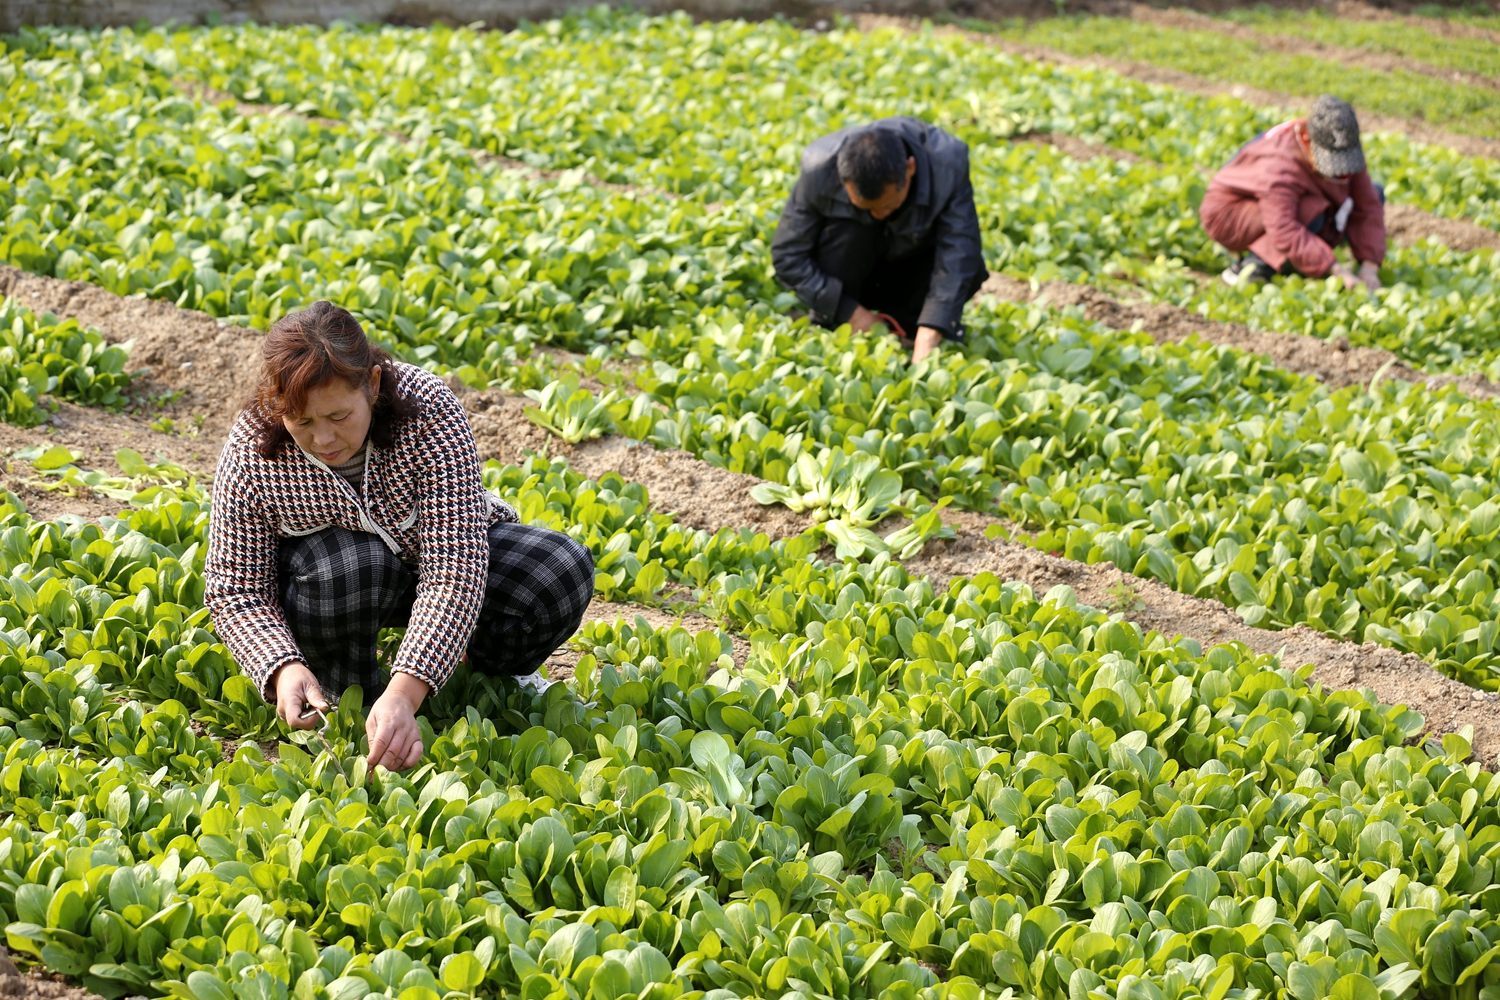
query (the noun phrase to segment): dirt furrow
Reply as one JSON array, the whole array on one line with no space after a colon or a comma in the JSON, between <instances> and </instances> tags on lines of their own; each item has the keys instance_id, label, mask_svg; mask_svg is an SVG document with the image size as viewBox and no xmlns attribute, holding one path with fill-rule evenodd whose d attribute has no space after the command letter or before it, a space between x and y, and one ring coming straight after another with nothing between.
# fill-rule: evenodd
<instances>
[{"instance_id":1,"label":"dirt furrow","mask_svg":"<svg viewBox=\"0 0 1500 1000\"><path fill-rule=\"evenodd\" d=\"M1481 250L1500 250L1500 231L1481 226L1467 220L1444 217L1407 204L1389 203L1385 207L1387 238L1396 245L1409 246L1433 237L1452 250L1463 253Z\"/></svg>"},{"instance_id":2,"label":"dirt furrow","mask_svg":"<svg viewBox=\"0 0 1500 1000\"><path fill-rule=\"evenodd\" d=\"M940 591L955 577L991 572L1004 581L1024 581L1039 597L1060 583L1071 587L1080 603L1119 613L1145 630L1194 639L1204 648L1239 641L1257 653L1279 656L1284 667L1314 664L1313 680L1330 689L1369 688L1384 704L1404 704L1424 715L1430 733L1438 735L1473 725L1475 754L1489 768L1500 754L1500 694L1481 692L1440 674L1419 657L1370 643L1346 642L1300 625L1280 633L1251 627L1220 602L1183 595L1157 582L1120 571L1110 563L1089 565L1045 553L1018 543L985 537L995 517L959 510L945 520L956 529L956 539L930 543L922 555L905 563L909 574L927 576ZM775 538L795 536L812 524L811 519L780 507L764 508L758 519L749 512L749 489L758 479L716 468L686 452L659 450L648 444L608 438L570 447L555 439L537 442L536 430L508 400L490 400L475 428L488 425L480 439L482 457L515 461L518 447L533 447L566 457L574 468L593 478L614 468L647 488L654 510L676 514L686 524L709 531L750 526ZM877 530L885 534L905 523L892 519Z\"/></svg>"},{"instance_id":3,"label":"dirt furrow","mask_svg":"<svg viewBox=\"0 0 1500 1000\"><path fill-rule=\"evenodd\" d=\"M1142 3L1130 5L1130 18L1160 27L1191 31L1211 31L1282 54L1311 56L1349 66L1357 66L1384 73L1401 70L1445 81L1492 90L1500 90L1500 78L1432 65L1392 54L1359 49L1348 49L1300 37L1263 32L1247 26L1179 7L1159 8Z\"/></svg>"},{"instance_id":4,"label":"dirt furrow","mask_svg":"<svg viewBox=\"0 0 1500 1000\"><path fill-rule=\"evenodd\" d=\"M1102 156L1118 162L1129 163L1141 162L1145 158L1129 151L1105 144L1092 142L1077 136L1061 133L1029 133L1014 137L1013 142L1029 142L1044 145L1049 145L1075 160L1086 161Z\"/></svg>"},{"instance_id":5,"label":"dirt furrow","mask_svg":"<svg viewBox=\"0 0 1500 1000\"><path fill-rule=\"evenodd\" d=\"M1204 96L1229 95L1256 105L1289 109L1308 107L1316 95L1292 95L1235 83L1215 81L1177 70L1148 63L1097 56L1076 56L1053 48L1017 42L985 33L969 31L950 26L932 26L930 30L961 35L969 39L1026 59L1070 66L1094 66L1149 83L1161 84ZM1415 141L1448 147L1465 155L1500 159L1500 140L1444 131L1420 120L1382 115L1361 110L1360 119L1364 130L1400 132ZM915 18L888 15L860 14L855 23L863 30L891 27L909 31L924 30L925 26Z\"/></svg>"},{"instance_id":6,"label":"dirt furrow","mask_svg":"<svg viewBox=\"0 0 1500 1000\"><path fill-rule=\"evenodd\" d=\"M1166 303L1122 302L1096 288L1057 281L1046 282L1036 289L1027 283L1000 273L992 273L980 292L1016 302L1034 302L1055 307L1079 306L1088 319L1110 328L1122 330L1141 329L1160 343L1181 341L1195 334L1207 341L1266 356L1278 368L1314 377L1334 388L1352 385L1369 386L1376 378L1393 378L1434 387L1451 384L1470 397L1482 399L1500 397L1500 388L1477 375L1435 375L1417 371L1382 349L1350 346L1343 337L1333 343L1310 336L1259 331L1242 324L1209 320L1192 311Z\"/></svg>"},{"instance_id":7,"label":"dirt furrow","mask_svg":"<svg viewBox=\"0 0 1500 1000\"><path fill-rule=\"evenodd\" d=\"M136 409L153 420L165 415L197 431L198 440L221 441L253 385L260 363L261 332L227 324L206 314L152 299L120 296L93 284L37 275L6 265L0 265L0 293L37 312L77 319L82 326L97 328L109 342L133 342L128 368L133 374L131 397L142 401Z\"/></svg>"}]
</instances>

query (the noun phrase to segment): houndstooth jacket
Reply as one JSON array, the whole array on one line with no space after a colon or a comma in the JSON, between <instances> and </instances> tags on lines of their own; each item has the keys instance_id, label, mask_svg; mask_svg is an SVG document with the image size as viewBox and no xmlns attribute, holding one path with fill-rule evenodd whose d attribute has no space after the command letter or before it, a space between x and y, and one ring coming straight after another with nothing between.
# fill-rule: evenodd
<instances>
[{"instance_id":1,"label":"houndstooth jacket","mask_svg":"<svg viewBox=\"0 0 1500 1000\"><path fill-rule=\"evenodd\" d=\"M496 521L518 521L515 511L482 488L476 444L462 405L443 380L419 368L399 362L394 366L400 392L417 407L417 414L397 424L389 450L369 444L362 497L340 476L290 441L270 460L258 454L256 421L243 412L230 432L215 476L205 572L205 600L220 638L269 702L275 698L267 683L278 667L302 657L279 606L277 595L278 539L310 534L333 525L378 535L394 553L418 565L418 582L410 623L391 670L412 674L437 691L446 682L471 636L484 598L488 563L487 528Z\"/></svg>"}]
</instances>

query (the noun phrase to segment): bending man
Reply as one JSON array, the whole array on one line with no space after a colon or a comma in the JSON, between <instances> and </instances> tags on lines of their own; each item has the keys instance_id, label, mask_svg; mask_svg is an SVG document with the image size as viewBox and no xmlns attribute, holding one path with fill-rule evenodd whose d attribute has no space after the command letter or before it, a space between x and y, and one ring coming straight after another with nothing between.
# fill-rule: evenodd
<instances>
[{"instance_id":1,"label":"bending man","mask_svg":"<svg viewBox=\"0 0 1500 1000\"><path fill-rule=\"evenodd\" d=\"M801 173L779 221L771 250L777 277L798 294L817 323L830 328L847 323L862 333L881 321L901 338L914 338L913 361L920 361L945 338L960 340L962 309L987 277L969 171L967 145L951 135L912 117L895 117L833 133L812 143L802 155Z\"/></svg>"},{"instance_id":2,"label":"bending man","mask_svg":"<svg viewBox=\"0 0 1500 1000\"><path fill-rule=\"evenodd\" d=\"M442 379L394 359L369 341L352 314L325 301L274 323L263 344L264 369L253 400L231 430L216 473L206 559L206 604L219 634L240 666L292 727L311 728L318 720L304 706L327 709L330 695L356 682L377 699L366 716L369 762L400 770L416 764L423 752L414 713L426 695L442 687L465 652L470 669L490 674L528 676L577 628L594 590L590 550L564 534L519 523L515 511L482 488L475 441L463 407ZM405 626L407 631L385 675L377 660L377 638L383 628Z\"/></svg>"},{"instance_id":3,"label":"bending man","mask_svg":"<svg viewBox=\"0 0 1500 1000\"><path fill-rule=\"evenodd\" d=\"M1249 142L1212 180L1200 208L1200 219L1209 236L1232 252L1244 255L1222 275L1228 284L1268 280L1276 274L1297 274L1318 279L1334 273L1351 289L1362 283L1372 290L1380 287L1379 271L1386 249L1382 190L1370 179L1360 142L1358 123L1352 106L1340 99L1326 94L1318 98L1307 117L1280 124ZM1333 250L1347 239L1359 267L1357 275L1337 259Z\"/></svg>"}]
</instances>

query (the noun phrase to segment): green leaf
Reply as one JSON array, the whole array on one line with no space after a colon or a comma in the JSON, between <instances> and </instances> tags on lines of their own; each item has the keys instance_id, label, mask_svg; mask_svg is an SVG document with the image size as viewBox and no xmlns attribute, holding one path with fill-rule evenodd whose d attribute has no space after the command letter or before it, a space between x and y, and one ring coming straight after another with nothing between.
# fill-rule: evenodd
<instances>
[{"instance_id":1,"label":"green leaf","mask_svg":"<svg viewBox=\"0 0 1500 1000\"><path fill-rule=\"evenodd\" d=\"M464 952L447 956L441 963L440 977L443 984L451 990L471 994L485 976L485 969L472 952ZM592 928L585 925L574 924L569 926L585 928L592 935Z\"/></svg>"},{"instance_id":2,"label":"green leaf","mask_svg":"<svg viewBox=\"0 0 1500 1000\"><path fill-rule=\"evenodd\" d=\"M37 469L43 471L55 470L76 462L82 457L81 453L75 453L63 446L57 445L49 448L39 456L31 460L31 464Z\"/></svg>"}]
</instances>

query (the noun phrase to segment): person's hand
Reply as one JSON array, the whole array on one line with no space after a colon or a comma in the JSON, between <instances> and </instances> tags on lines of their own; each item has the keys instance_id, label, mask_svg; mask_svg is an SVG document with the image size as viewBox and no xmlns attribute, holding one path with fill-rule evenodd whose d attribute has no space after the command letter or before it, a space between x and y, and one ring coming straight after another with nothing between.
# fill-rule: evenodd
<instances>
[{"instance_id":1,"label":"person's hand","mask_svg":"<svg viewBox=\"0 0 1500 1000\"><path fill-rule=\"evenodd\" d=\"M319 725L319 720L315 714L303 719L304 706L310 704L326 712L329 706L314 675L306 665L299 661L292 661L279 668L273 679L278 716L294 729L311 729Z\"/></svg>"},{"instance_id":2,"label":"person's hand","mask_svg":"<svg viewBox=\"0 0 1500 1000\"><path fill-rule=\"evenodd\" d=\"M414 714L429 690L424 682L404 672L392 673L390 682L367 716L368 761L370 766L381 765L390 770L406 770L420 761L424 749Z\"/></svg>"},{"instance_id":3,"label":"person's hand","mask_svg":"<svg viewBox=\"0 0 1500 1000\"><path fill-rule=\"evenodd\" d=\"M915 338L912 360L914 364L921 361L939 346L943 338L941 332L933 328L925 326L919 326Z\"/></svg>"},{"instance_id":4,"label":"person's hand","mask_svg":"<svg viewBox=\"0 0 1500 1000\"><path fill-rule=\"evenodd\" d=\"M1370 261L1361 262L1358 277L1371 292L1376 291L1382 287L1379 272L1379 265Z\"/></svg>"},{"instance_id":5,"label":"person's hand","mask_svg":"<svg viewBox=\"0 0 1500 1000\"><path fill-rule=\"evenodd\" d=\"M1346 289L1352 289L1360 287L1363 283L1360 277L1351 272L1346 266L1341 263L1336 263L1331 270L1330 274L1339 277Z\"/></svg>"},{"instance_id":6,"label":"person's hand","mask_svg":"<svg viewBox=\"0 0 1500 1000\"><path fill-rule=\"evenodd\" d=\"M849 324L853 332L862 333L870 331L878 320L873 312L861 305L857 305L849 320Z\"/></svg>"}]
</instances>

